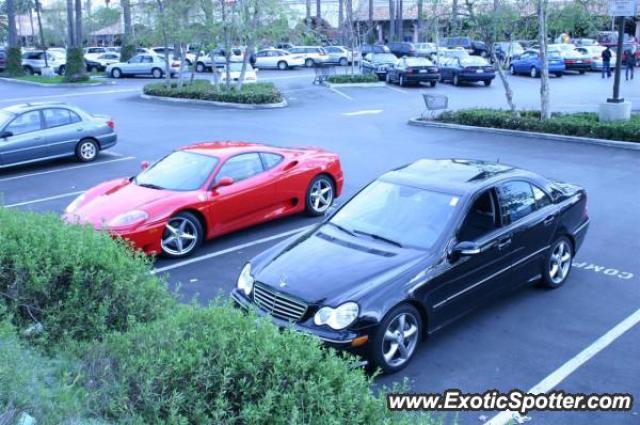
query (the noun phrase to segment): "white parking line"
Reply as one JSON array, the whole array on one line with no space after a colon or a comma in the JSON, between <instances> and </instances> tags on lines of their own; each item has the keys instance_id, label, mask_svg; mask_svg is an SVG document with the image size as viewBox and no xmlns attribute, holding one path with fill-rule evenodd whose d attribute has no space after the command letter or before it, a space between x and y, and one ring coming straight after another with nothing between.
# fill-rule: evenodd
<instances>
[{"instance_id":1,"label":"white parking line","mask_svg":"<svg viewBox=\"0 0 640 425\"><path fill-rule=\"evenodd\" d=\"M406 95L410 94L407 91L396 88L391 86L387 84L388 85L384 86L390 90Z\"/></svg>"},{"instance_id":2,"label":"white parking line","mask_svg":"<svg viewBox=\"0 0 640 425\"><path fill-rule=\"evenodd\" d=\"M58 195L43 198L27 201L12 204L4 205L5 208L11 208L28 205L38 203L46 202L48 201L70 197L84 193L84 189L83 191L79 191L66 193Z\"/></svg>"},{"instance_id":3,"label":"white parking line","mask_svg":"<svg viewBox=\"0 0 640 425\"><path fill-rule=\"evenodd\" d=\"M331 91L335 93L340 95L349 100L353 100L353 98L342 92L334 88L329 88Z\"/></svg>"},{"instance_id":4,"label":"white parking line","mask_svg":"<svg viewBox=\"0 0 640 425\"><path fill-rule=\"evenodd\" d=\"M136 158L131 156L129 157L119 157L115 159L90 163L62 168L38 172L17 175L9 177L4 178L0 178L0 182L4 182L18 179L22 178L38 176L43 175L77 169L100 165L129 160Z\"/></svg>"},{"instance_id":5,"label":"white parking line","mask_svg":"<svg viewBox=\"0 0 640 425\"><path fill-rule=\"evenodd\" d=\"M112 94L117 93L137 92L141 92L140 87L135 89L121 89L117 90L95 91L90 91L75 93L66 93L53 95L24 97L19 98L15 98L1 99L0 102L15 102L33 100L40 100L49 98L72 97L78 97L90 95Z\"/></svg>"},{"instance_id":6,"label":"white parking line","mask_svg":"<svg viewBox=\"0 0 640 425\"><path fill-rule=\"evenodd\" d=\"M350 112L344 113L341 115L348 116L353 116L368 115L372 115L382 113L383 111L382 109L379 109L375 110L365 110Z\"/></svg>"},{"instance_id":7,"label":"white parking line","mask_svg":"<svg viewBox=\"0 0 640 425\"><path fill-rule=\"evenodd\" d=\"M198 262L206 260L227 254L236 251L256 245L279 239L299 233L310 228L312 226L305 226L299 228L249 242L231 247L223 250L214 252L189 259L171 264L167 266L153 269L150 273L155 274L160 273L171 270Z\"/></svg>"},{"instance_id":8,"label":"white parking line","mask_svg":"<svg viewBox=\"0 0 640 425\"><path fill-rule=\"evenodd\" d=\"M529 390L529 393L537 394L546 393L555 387L581 366L634 326L640 323L640 309L638 309L574 357L565 363ZM507 411L503 411L489 420L485 425L504 425L512 421L517 413Z\"/></svg>"}]
</instances>

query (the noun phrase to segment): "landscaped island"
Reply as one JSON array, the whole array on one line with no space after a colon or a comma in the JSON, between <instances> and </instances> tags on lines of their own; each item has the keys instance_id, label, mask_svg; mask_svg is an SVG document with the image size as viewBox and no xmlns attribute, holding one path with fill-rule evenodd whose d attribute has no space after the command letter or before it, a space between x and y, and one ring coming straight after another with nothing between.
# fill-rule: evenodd
<instances>
[{"instance_id":1,"label":"landscaped island","mask_svg":"<svg viewBox=\"0 0 640 425\"><path fill-rule=\"evenodd\" d=\"M228 89L225 85L213 84L208 80L196 80L181 87L180 87L177 81L173 81L168 85L164 82L152 83L145 85L143 91L145 95L151 96L210 101L228 103L247 104L262 105L279 103L283 101L283 96L273 83L244 84L240 90L237 90L234 83Z\"/></svg>"},{"instance_id":2,"label":"landscaped island","mask_svg":"<svg viewBox=\"0 0 640 425\"><path fill-rule=\"evenodd\" d=\"M621 141L640 142L640 115L632 115L631 120L627 122L604 122L599 121L597 113L578 113L566 114L554 113L550 119L541 121L539 111L520 111L517 116L513 116L510 111L497 109L483 109L479 108L445 112L436 117L434 121L472 126L517 130L573 136Z\"/></svg>"}]
</instances>

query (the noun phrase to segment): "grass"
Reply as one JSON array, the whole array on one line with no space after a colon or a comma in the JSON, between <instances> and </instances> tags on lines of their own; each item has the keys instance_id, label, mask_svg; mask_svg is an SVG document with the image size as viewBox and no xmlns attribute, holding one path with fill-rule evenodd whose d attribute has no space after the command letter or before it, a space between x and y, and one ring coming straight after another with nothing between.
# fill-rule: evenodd
<instances>
[{"instance_id":1,"label":"grass","mask_svg":"<svg viewBox=\"0 0 640 425\"><path fill-rule=\"evenodd\" d=\"M40 75L30 75L15 77L6 77L0 73L0 76L7 78L11 78L22 81L34 82L38 83L55 85L58 84L69 84L64 80L64 76L58 75L57 74L49 77ZM95 82L89 79L84 81L79 81L79 83L93 83Z\"/></svg>"}]
</instances>

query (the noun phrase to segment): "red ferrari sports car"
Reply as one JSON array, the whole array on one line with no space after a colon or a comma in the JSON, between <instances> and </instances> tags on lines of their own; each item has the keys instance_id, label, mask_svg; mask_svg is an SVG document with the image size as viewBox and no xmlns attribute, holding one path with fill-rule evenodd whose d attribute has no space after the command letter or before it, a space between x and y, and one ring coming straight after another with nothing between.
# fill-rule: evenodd
<instances>
[{"instance_id":1,"label":"red ferrari sports car","mask_svg":"<svg viewBox=\"0 0 640 425\"><path fill-rule=\"evenodd\" d=\"M143 162L141 173L134 177L117 179L97 185L78 197L66 208L63 218L69 223L87 223L128 240L137 248L148 254L157 254L177 258L189 255L205 240L263 222L304 211L311 216L323 215L342 191L343 175L338 155L315 148L283 148L243 142L213 142L192 145L176 150L152 165Z\"/></svg>"}]
</instances>

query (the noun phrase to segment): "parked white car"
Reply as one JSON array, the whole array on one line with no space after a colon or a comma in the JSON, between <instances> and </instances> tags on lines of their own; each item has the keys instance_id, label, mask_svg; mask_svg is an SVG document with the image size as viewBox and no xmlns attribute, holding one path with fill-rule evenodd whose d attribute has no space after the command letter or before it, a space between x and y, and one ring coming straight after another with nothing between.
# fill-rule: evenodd
<instances>
[{"instance_id":1,"label":"parked white car","mask_svg":"<svg viewBox=\"0 0 640 425\"><path fill-rule=\"evenodd\" d=\"M120 62L120 54L115 52L107 52L107 53L96 55L89 58L85 57L85 62L88 72L100 72L105 71L108 66L112 64Z\"/></svg>"},{"instance_id":2,"label":"parked white car","mask_svg":"<svg viewBox=\"0 0 640 425\"><path fill-rule=\"evenodd\" d=\"M295 55L301 55L304 59L304 63L306 67L311 67L315 64L322 63L327 63L330 58L327 52L323 47L317 46L297 46L290 49L289 48L289 52Z\"/></svg>"},{"instance_id":3,"label":"parked white car","mask_svg":"<svg viewBox=\"0 0 640 425\"><path fill-rule=\"evenodd\" d=\"M576 50L586 56L590 56L592 60L591 65L591 70L597 71L601 71L603 68L602 52L607 48L605 46L597 45L585 45L587 46L577 47ZM611 69L615 69L616 59L616 55L613 49L611 51L611 59L610 61Z\"/></svg>"},{"instance_id":4,"label":"parked white car","mask_svg":"<svg viewBox=\"0 0 640 425\"><path fill-rule=\"evenodd\" d=\"M346 66L354 62L354 53L349 49L343 46L328 46L323 48L329 56L329 58L326 62L338 64L342 66ZM356 53L355 58L355 62L359 61L358 53Z\"/></svg>"},{"instance_id":5,"label":"parked white car","mask_svg":"<svg viewBox=\"0 0 640 425\"><path fill-rule=\"evenodd\" d=\"M211 72L214 67L217 68L224 67L226 63L226 57L224 49L218 48L214 49L205 56L201 56L196 64L196 72ZM242 62L243 60L242 51L238 48L231 48L230 62Z\"/></svg>"},{"instance_id":6,"label":"parked white car","mask_svg":"<svg viewBox=\"0 0 640 425\"><path fill-rule=\"evenodd\" d=\"M284 70L296 67L300 67L305 65L305 56L293 54L285 50L279 49L262 49L256 55L255 66L259 68L274 68Z\"/></svg>"},{"instance_id":7,"label":"parked white car","mask_svg":"<svg viewBox=\"0 0 640 425\"><path fill-rule=\"evenodd\" d=\"M195 61L195 59L196 55L192 53L187 52L185 55L185 61L187 65L191 66ZM152 47L151 50L156 54L161 55L159 56L164 56L165 52L165 48L163 47ZM168 52L171 57L175 57L175 49L169 46L168 51Z\"/></svg>"},{"instance_id":8,"label":"parked white car","mask_svg":"<svg viewBox=\"0 0 640 425\"><path fill-rule=\"evenodd\" d=\"M87 60L93 60L97 58L99 56L104 54L108 52L108 51L106 47L87 47L83 49L84 53L84 58Z\"/></svg>"},{"instance_id":9,"label":"parked white car","mask_svg":"<svg viewBox=\"0 0 640 425\"><path fill-rule=\"evenodd\" d=\"M25 72L29 75L38 74L42 74L44 68L47 64L55 73L62 74L65 72L66 62L66 57L49 51L46 52L47 60L45 64L45 51L39 50L31 50L22 54L22 66Z\"/></svg>"},{"instance_id":10,"label":"parked white car","mask_svg":"<svg viewBox=\"0 0 640 425\"><path fill-rule=\"evenodd\" d=\"M242 67L243 66L242 62L234 62L229 64L229 77L231 82L236 82L240 79ZM243 83L246 84L257 83L257 69L252 68L251 64L247 63ZM226 66L220 70L220 82L225 83L227 80Z\"/></svg>"},{"instance_id":11,"label":"parked white car","mask_svg":"<svg viewBox=\"0 0 640 425\"><path fill-rule=\"evenodd\" d=\"M128 62L118 62L107 66L106 71L107 75L113 78L121 78L127 76L133 76L142 75L151 76L155 78L164 78L166 65L163 57L153 54L139 54L132 57ZM179 70L179 63L175 62L170 62L170 76L175 77Z\"/></svg>"}]
</instances>

